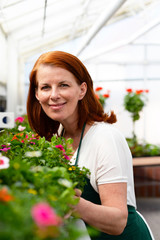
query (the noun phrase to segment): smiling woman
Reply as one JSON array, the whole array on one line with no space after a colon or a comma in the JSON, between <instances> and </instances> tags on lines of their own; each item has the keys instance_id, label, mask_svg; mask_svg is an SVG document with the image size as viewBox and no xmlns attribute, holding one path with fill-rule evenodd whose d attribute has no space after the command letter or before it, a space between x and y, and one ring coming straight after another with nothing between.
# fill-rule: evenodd
<instances>
[{"instance_id":1,"label":"smiling woman","mask_svg":"<svg viewBox=\"0 0 160 240\"><path fill-rule=\"evenodd\" d=\"M101 104L97 98L93 88L93 82L86 68L78 58L68 53L57 51L42 54L35 64L30 76L30 85L27 105L28 113L28 117L31 127L41 136L45 136L48 140L55 133L67 139L72 138L71 146L73 150L71 161L72 164L81 168L85 167L90 170L91 175L87 176L86 183L82 194L75 190L75 197L79 199L78 203L73 209L85 224L92 226L98 230L99 235L90 239L99 240L105 239L116 240L151 240L152 238L145 223L136 210L136 202L134 190L133 170L131 153L123 135L115 128L110 125L116 121L116 116L112 111L110 115L105 113Z\"/></svg>"}]
</instances>

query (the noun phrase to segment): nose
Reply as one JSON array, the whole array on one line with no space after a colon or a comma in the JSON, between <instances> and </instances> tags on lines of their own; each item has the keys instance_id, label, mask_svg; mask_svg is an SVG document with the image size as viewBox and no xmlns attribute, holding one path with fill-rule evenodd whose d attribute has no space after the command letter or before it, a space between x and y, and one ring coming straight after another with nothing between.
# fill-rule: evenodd
<instances>
[{"instance_id":1,"label":"nose","mask_svg":"<svg viewBox=\"0 0 160 240\"><path fill-rule=\"evenodd\" d=\"M53 100L57 100L59 97L59 90L55 87L54 86L51 90L50 98Z\"/></svg>"}]
</instances>

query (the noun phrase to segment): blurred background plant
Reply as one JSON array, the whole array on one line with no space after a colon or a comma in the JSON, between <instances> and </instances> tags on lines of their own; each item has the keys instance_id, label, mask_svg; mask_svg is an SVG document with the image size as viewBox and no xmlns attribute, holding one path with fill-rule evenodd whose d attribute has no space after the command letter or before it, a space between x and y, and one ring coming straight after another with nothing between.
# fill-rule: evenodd
<instances>
[{"instance_id":1,"label":"blurred background plant","mask_svg":"<svg viewBox=\"0 0 160 240\"><path fill-rule=\"evenodd\" d=\"M156 156L160 156L160 145L152 144L145 142L141 142L135 137L133 138L126 138L127 141L133 157L145 157Z\"/></svg>"},{"instance_id":2,"label":"blurred background plant","mask_svg":"<svg viewBox=\"0 0 160 240\"><path fill-rule=\"evenodd\" d=\"M135 122L140 119L140 113L146 105L148 100L147 95L149 92L149 90L148 89L142 90L144 89L136 90L131 89L133 88L130 88L126 89L126 91L127 93L124 98L124 109L131 113L131 116L133 124L133 133L132 138L127 138L127 141L131 151L133 157L150 156L160 156L160 146L157 145L144 142L141 143L137 138L136 134L135 133Z\"/></svg>"},{"instance_id":3,"label":"blurred background plant","mask_svg":"<svg viewBox=\"0 0 160 240\"><path fill-rule=\"evenodd\" d=\"M146 95L149 91L150 90L136 90L134 91L133 89L129 88L130 89L126 89L127 94L125 95L124 100L124 106L125 110L129 111L131 114L131 116L133 124L133 137L135 137L135 121L139 120L140 118L140 113L143 109L146 104L148 99Z\"/></svg>"},{"instance_id":4,"label":"blurred background plant","mask_svg":"<svg viewBox=\"0 0 160 240\"><path fill-rule=\"evenodd\" d=\"M45 139L38 136L30 129L26 115L16 119L14 128L1 131L0 136L0 239L7 240L36 240L43 239L52 240L50 239L62 240L67 239L74 240L85 234L77 228L76 221L76 217L69 217L72 211L72 206L78 203L78 199L74 198L75 193L74 189L78 188L82 190L85 184L86 176L90 173L86 168L81 169L71 165L70 160L72 153L72 149L68 147L72 139L59 138L54 134L50 142Z\"/></svg>"},{"instance_id":5,"label":"blurred background plant","mask_svg":"<svg viewBox=\"0 0 160 240\"><path fill-rule=\"evenodd\" d=\"M95 93L97 98L100 102L103 108L104 108L106 102L106 98L107 100L110 96L110 90L107 90L106 93L102 93L103 89L102 87L98 87L95 89Z\"/></svg>"}]
</instances>

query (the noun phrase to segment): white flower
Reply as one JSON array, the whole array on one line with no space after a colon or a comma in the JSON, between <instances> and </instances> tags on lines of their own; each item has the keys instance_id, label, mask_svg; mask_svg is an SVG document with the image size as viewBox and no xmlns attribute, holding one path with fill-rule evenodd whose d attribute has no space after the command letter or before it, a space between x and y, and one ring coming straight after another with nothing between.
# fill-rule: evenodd
<instances>
[{"instance_id":1,"label":"white flower","mask_svg":"<svg viewBox=\"0 0 160 240\"><path fill-rule=\"evenodd\" d=\"M72 186L72 183L66 179L60 178L59 180L58 178L58 183L64 186L69 188L70 187Z\"/></svg>"},{"instance_id":2,"label":"white flower","mask_svg":"<svg viewBox=\"0 0 160 240\"><path fill-rule=\"evenodd\" d=\"M25 156L30 157L39 157L43 154L42 153L41 151L29 151L25 153Z\"/></svg>"},{"instance_id":3,"label":"white flower","mask_svg":"<svg viewBox=\"0 0 160 240\"><path fill-rule=\"evenodd\" d=\"M24 127L20 125L19 124L18 129L19 131L23 131L26 127Z\"/></svg>"},{"instance_id":4,"label":"white flower","mask_svg":"<svg viewBox=\"0 0 160 240\"><path fill-rule=\"evenodd\" d=\"M9 158L8 158L4 156L0 155L0 169L5 169L9 167Z\"/></svg>"}]
</instances>

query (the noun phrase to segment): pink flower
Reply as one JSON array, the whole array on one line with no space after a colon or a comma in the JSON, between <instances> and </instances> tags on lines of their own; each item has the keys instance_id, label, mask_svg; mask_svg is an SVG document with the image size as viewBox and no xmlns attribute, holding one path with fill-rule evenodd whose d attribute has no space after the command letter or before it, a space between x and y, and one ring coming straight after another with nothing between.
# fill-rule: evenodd
<instances>
[{"instance_id":1,"label":"pink flower","mask_svg":"<svg viewBox=\"0 0 160 240\"><path fill-rule=\"evenodd\" d=\"M65 154L63 154L63 155L66 160L70 160L69 156Z\"/></svg>"},{"instance_id":2,"label":"pink flower","mask_svg":"<svg viewBox=\"0 0 160 240\"><path fill-rule=\"evenodd\" d=\"M15 123L16 122L22 123L24 120L24 118L22 117L18 117L15 119Z\"/></svg>"},{"instance_id":3,"label":"pink flower","mask_svg":"<svg viewBox=\"0 0 160 240\"><path fill-rule=\"evenodd\" d=\"M31 213L32 217L37 225L40 227L55 226L56 226L60 225L61 221L61 218L55 214L54 209L47 203L41 202L43 203L38 203L32 207Z\"/></svg>"},{"instance_id":4,"label":"pink flower","mask_svg":"<svg viewBox=\"0 0 160 240\"><path fill-rule=\"evenodd\" d=\"M11 147L5 148L7 147L0 149L0 151L7 152L10 148L11 150Z\"/></svg>"},{"instance_id":5,"label":"pink flower","mask_svg":"<svg viewBox=\"0 0 160 240\"><path fill-rule=\"evenodd\" d=\"M19 124L18 129L19 131L23 131L26 127L24 127L20 125Z\"/></svg>"},{"instance_id":6,"label":"pink flower","mask_svg":"<svg viewBox=\"0 0 160 240\"><path fill-rule=\"evenodd\" d=\"M55 147L59 149L64 152L65 151L63 146L61 145L56 145Z\"/></svg>"},{"instance_id":7,"label":"pink flower","mask_svg":"<svg viewBox=\"0 0 160 240\"><path fill-rule=\"evenodd\" d=\"M149 89L146 89L145 92L148 93L149 93Z\"/></svg>"},{"instance_id":8,"label":"pink flower","mask_svg":"<svg viewBox=\"0 0 160 240\"><path fill-rule=\"evenodd\" d=\"M6 158L8 157L2 156L0 154L0 169L5 169L9 167L9 158Z\"/></svg>"}]
</instances>

